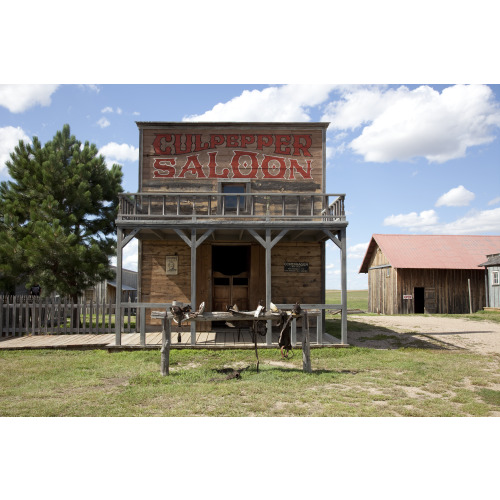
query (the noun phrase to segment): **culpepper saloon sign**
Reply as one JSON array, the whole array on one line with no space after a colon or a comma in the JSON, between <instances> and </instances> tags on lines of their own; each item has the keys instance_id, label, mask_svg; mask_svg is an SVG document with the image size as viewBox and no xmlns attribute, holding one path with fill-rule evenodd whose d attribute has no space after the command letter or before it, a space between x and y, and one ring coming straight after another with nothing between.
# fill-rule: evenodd
<instances>
[{"instance_id":1,"label":"culpepper saloon sign","mask_svg":"<svg viewBox=\"0 0 500 500\"><path fill-rule=\"evenodd\" d=\"M303 133L216 133L194 134L181 132L163 133L155 132L148 138L151 147L152 177L158 179L282 179L290 180L301 179L312 179L314 157L313 152L313 134Z\"/></svg>"}]
</instances>

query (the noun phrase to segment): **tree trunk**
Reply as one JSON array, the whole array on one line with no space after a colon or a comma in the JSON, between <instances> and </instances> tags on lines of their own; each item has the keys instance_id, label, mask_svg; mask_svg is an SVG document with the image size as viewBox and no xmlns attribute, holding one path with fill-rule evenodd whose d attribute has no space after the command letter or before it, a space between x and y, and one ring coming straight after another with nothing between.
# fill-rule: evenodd
<instances>
[{"instance_id":1,"label":"tree trunk","mask_svg":"<svg viewBox=\"0 0 500 500\"><path fill-rule=\"evenodd\" d=\"M303 339L302 343L303 357L303 371L307 373L311 373L312 371L310 355L309 329L309 323L308 318L307 311L305 311L302 319L303 323Z\"/></svg>"},{"instance_id":2,"label":"tree trunk","mask_svg":"<svg viewBox=\"0 0 500 500\"><path fill-rule=\"evenodd\" d=\"M79 298L78 294L74 294L71 296L72 308L72 329L77 328L77 325L79 325L79 329L83 327L79 313L79 310L77 306ZM92 317L91 320L90 324L92 325Z\"/></svg>"}]
</instances>

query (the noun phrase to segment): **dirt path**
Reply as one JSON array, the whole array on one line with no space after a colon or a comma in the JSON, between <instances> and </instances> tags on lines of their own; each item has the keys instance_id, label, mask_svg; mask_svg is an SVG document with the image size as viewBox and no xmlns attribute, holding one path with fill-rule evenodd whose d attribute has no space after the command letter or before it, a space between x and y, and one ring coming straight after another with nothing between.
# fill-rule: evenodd
<instances>
[{"instance_id":1,"label":"dirt path","mask_svg":"<svg viewBox=\"0 0 500 500\"><path fill-rule=\"evenodd\" d=\"M348 332L348 342L352 345L379 348L393 348L405 346L424 347L465 350L483 354L500 354L500 324L487 321L473 321L465 319L446 318L435 316L380 316L349 315L349 320L353 323ZM380 330L363 331L363 324L356 328L356 322L379 326Z\"/></svg>"}]
</instances>

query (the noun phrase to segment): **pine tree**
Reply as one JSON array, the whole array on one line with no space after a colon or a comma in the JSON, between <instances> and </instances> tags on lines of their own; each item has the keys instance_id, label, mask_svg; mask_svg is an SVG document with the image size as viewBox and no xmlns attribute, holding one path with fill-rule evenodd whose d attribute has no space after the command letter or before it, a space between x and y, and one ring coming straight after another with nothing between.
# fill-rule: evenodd
<instances>
[{"instance_id":1,"label":"pine tree","mask_svg":"<svg viewBox=\"0 0 500 500\"><path fill-rule=\"evenodd\" d=\"M122 170L118 164L107 169L104 157L98 154L97 147L87 141L83 144L70 134L70 125L64 125L62 131L58 131L52 140L43 146L35 136L31 145L20 141L6 163L11 180L0 183L0 288L8 287L24 278L27 288L39 283L43 294L54 292L76 299L85 289L104 279L113 279L108 260L115 252L115 222L118 206L118 195L121 191Z\"/></svg>"}]
</instances>

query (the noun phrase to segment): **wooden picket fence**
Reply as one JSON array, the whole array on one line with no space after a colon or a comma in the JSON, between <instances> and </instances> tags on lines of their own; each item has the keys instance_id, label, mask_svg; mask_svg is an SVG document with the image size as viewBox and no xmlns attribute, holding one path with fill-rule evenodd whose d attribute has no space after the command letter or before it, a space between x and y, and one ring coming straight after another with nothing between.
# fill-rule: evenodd
<instances>
[{"instance_id":1,"label":"wooden picket fence","mask_svg":"<svg viewBox=\"0 0 500 500\"><path fill-rule=\"evenodd\" d=\"M26 295L4 296L0 295L0 338L15 337L26 335L55 334L102 334L114 332L116 304L82 299L75 303L68 299L60 299L48 298ZM123 320L122 331L128 333L136 331L136 310L133 303L129 302L128 307L123 307L122 322Z\"/></svg>"}]
</instances>

